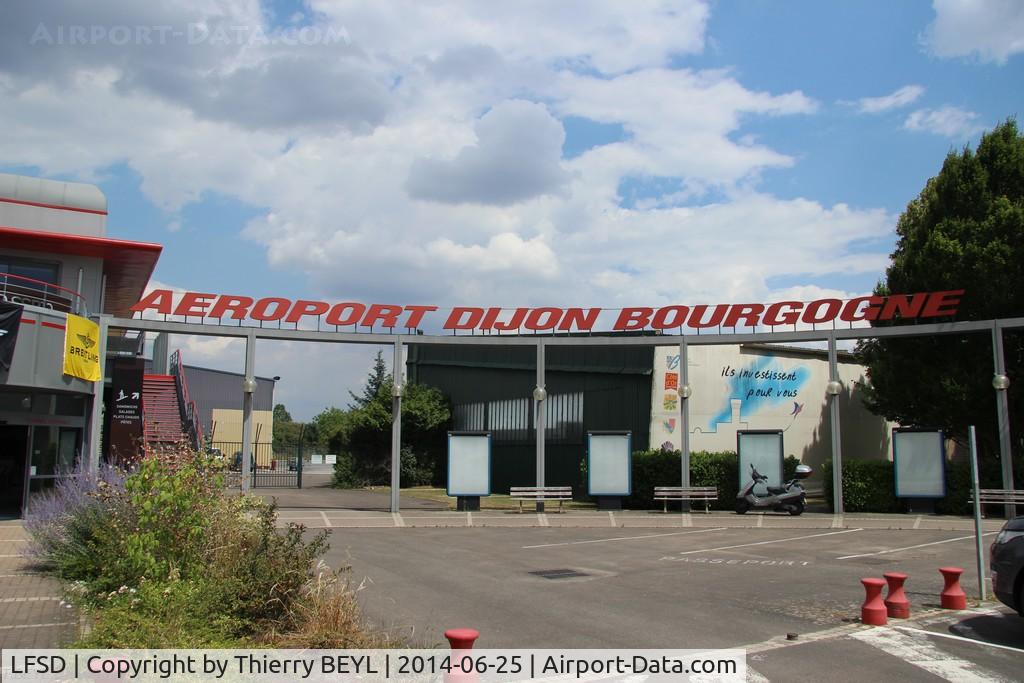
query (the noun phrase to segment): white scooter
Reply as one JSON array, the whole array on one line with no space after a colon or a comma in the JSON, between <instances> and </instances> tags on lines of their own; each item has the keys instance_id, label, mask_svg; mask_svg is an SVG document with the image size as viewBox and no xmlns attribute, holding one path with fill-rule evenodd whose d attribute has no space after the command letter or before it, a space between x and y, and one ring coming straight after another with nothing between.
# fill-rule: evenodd
<instances>
[{"instance_id":1,"label":"white scooter","mask_svg":"<svg viewBox=\"0 0 1024 683\"><path fill-rule=\"evenodd\" d=\"M793 479L787 482L782 487L766 486L768 495L758 495L754 493L755 486L759 483L767 483L767 478L759 473L751 463L752 479L737 495L736 510L737 514L745 514L748 510L768 509L780 512L787 512L793 516L798 516L804 511L806 502L805 492L799 480L806 479L813 473L813 469L807 465L798 465Z\"/></svg>"}]
</instances>

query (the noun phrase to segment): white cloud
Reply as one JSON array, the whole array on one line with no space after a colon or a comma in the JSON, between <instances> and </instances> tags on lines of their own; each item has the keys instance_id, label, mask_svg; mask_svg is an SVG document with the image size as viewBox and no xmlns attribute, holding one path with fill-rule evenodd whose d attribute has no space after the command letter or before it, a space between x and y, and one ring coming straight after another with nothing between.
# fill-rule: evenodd
<instances>
[{"instance_id":1,"label":"white cloud","mask_svg":"<svg viewBox=\"0 0 1024 683\"><path fill-rule=\"evenodd\" d=\"M857 100L856 104L860 112L872 114L879 113L906 106L916 101L925 91L924 87L917 85L907 85L887 95L876 97L867 97Z\"/></svg>"},{"instance_id":2,"label":"white cloud","mask_svg":"<svg viewBox=\"0 0 1024 683\"><path fill-rule=\"evenodd\" d=\"M448 239L440 239L428 245L427 250L429 255L438 259L438 266L455 268L472 271L482 274L488 274L500 271L516 271L551 280L557 273L558 265L555 254L539 236L526 241L513 233L502 233L491 238L486 246L474 245L469 246L457 244Z\"/></svg>"},{"instance_id":3,"label":"white cloud","mask_svg":"<svg viewBox=\"0 0 1024 683\"><path fill-rule=\"evenodd\" d=\"M565 134L561 123L549 114L544 105L518 100L501 103L482 117L475 125L477 143L463 148L450 160L418 159L413 162L406 185L409 194L414 198L449 203L471 203L507 205L545 194L559 193L566 184L569 176L560 163Z\"/></svg>"},{"instance_id":4,"label":"white cloud","mask_svg":"<svg viewBox=\"0 0 1024 683\"><path fill-rule=\"evenodd\" d=\"M948 105L937 109L922 109L912 112L903 124L906 129L918 132L926 132L952 138L967 138L985 129L978 122L978 113Z\"/></svg>"},{"instance_id":5,"label":"white cloud","mask_svg":"<svg viewBox=\"0 0 1024 683\"><path fill-rule=\"evenodd\" d=\"M70 50L39 53L0 30L0 164L38 166L46 175L96 176L121 163L139 175L143 194L172 215L211 192L258 209L243 235L266 248L267 267L308 283L307 298L439 305L646 305L756 300L772 295L771 283L839 274L876 276L887 263L886 253L852 250L862 239L890 237L895 217L884 212L756 193L759 174L795 165L794 152L777 150L745 126L767 117L810 117L819 105L806 93L756 91L731 71L668 68L674 56L702 51L708 11L705 3L532 2L528 3L371 3L313 0L307 4L319 23L347 31L351 44L331 46L197 46L193 49ZM175 3L95 0L95 16L123 22L262 21L261 7L251 0ZM352 358L346 381L321 364L308 373L305 355L298 371L272 367L258 372L303 382L293 397L311 404L337 402L339 388L360 383L369 364ZM569 115L622 127L626 137L565 160L560 154ZM624 179L668 178L666 195L625 209L617 196ZM237 369L237 347L188 342L187 358ZM233 294L268 295L274 279L258 276L232 285Z\"/></svg>"},{"instance_id":6,"label":"white cloud","mask_svg":"<svg viewBox=\"0 0 1024 683\"><path fill-rule=\"evenodd\" d=\"M971 57L983 62L993 62L1002 66L1013 56L1024 51L1024 4L1018 0L933 0L933 7L937 17L928 26L922 38L927 49L937 57Z\"/></svg>"}]
</instances>

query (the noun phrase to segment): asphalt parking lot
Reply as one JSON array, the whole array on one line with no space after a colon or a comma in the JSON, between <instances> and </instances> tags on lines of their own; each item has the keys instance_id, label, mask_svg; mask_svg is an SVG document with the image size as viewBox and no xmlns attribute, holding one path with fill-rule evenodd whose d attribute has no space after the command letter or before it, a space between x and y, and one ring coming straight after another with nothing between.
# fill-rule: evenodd
<instances>
[{"instance_id":1,"label":"asphalt parking lot","mask_svg":"<svg viewBox=\"0 0 1024 683\"><path fill-rule=\"evenodd\" d=\"M962 584L970 597L977 594L973 542L962 530L840 528L730 528L714 526L664 528L508 527L478 528L388 526L334 528L327 560L334 567L346 566L369 619L424 646L441 645L445 628L468 625L481 631L480 647L537 648L748 648L753 680L793 680L802 675L811 679L862 680L868 676L917 680L1020 680L1024 649L1024 619L991 602L955 614L938 610L939 566L954 565L965 568ZM864 593L858 579L892 570L908 572L907 592L914 609L912 620L882 628L863 627L857 622Z\"/></svg>"}]
</instances>

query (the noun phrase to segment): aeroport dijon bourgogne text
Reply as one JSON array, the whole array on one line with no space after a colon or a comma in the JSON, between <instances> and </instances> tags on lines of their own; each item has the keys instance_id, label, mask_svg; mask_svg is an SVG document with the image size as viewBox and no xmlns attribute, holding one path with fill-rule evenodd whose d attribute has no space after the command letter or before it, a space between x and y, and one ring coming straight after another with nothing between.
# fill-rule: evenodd
<instances>
[{"instance_id":1,"label":"aeroport dijon bourgogne text","mask_svg":"<svg viewBox=\"0 0 1024 683\"><path fill-rule=\"evenodd\" d=\"M847 300L827 298L809 302L787 301L765 304L758 303L679 305L656 307L628 307L617 310L611 330L616 331L726 328L807 324L946 317L954 316L965 290L859 297ZM307 319L317 319L328 325L416 329L421 329L427 316L438 311L438 306L416 305L369 304L268 297L257 299L247 296L186 292L177 299L171 290L155 289L133 306L130 311L179 316L298 324ZM524 307L512 308L459 306L451 309L441 326L443 330L514 331L591 331L602 312L601 308Z\"/></svg>"}]
</instances>

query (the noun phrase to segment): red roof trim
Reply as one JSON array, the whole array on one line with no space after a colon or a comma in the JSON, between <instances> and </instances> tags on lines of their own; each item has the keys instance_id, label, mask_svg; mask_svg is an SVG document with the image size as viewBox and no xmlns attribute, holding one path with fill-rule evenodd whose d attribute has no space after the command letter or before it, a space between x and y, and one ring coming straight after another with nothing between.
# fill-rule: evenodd
<instances>
[{"instance_id":1,"label":"red roof trim","mask_svg":"<svg viewBox=\"0 0 1024 683\"><path fill-rule=\"evenodd\" d=\"M71 234L29 230L7 226L0 226L0 234L5 234L12 237L22 236L47 240L73 242L84 245L99 247L115 247L147 251L151 251L158 255L162 250L162 245L154 243L131 241Z\"/></svg>"},{"instance_id":2,"label":"red roof trim","mask_svg":"<svg viewBox=\"0 0 1024 683\"><path fill-rule=\"evenodd\" d=\"M75 207L56 205L31 201L0 197L0 202L37 207L86 213L107 216L108 212L104 211Z\"/></svg>"}]
</instances>

